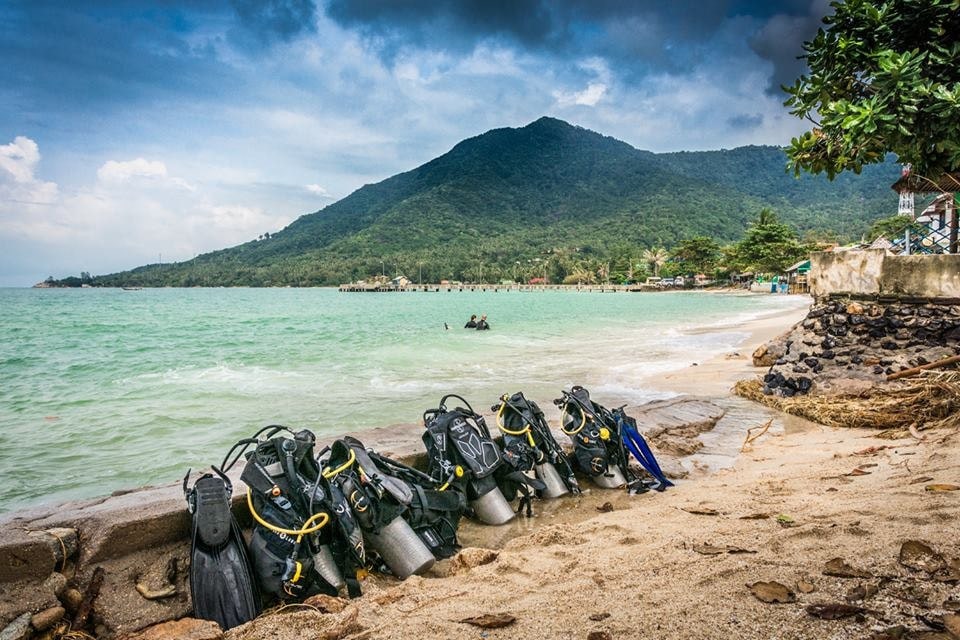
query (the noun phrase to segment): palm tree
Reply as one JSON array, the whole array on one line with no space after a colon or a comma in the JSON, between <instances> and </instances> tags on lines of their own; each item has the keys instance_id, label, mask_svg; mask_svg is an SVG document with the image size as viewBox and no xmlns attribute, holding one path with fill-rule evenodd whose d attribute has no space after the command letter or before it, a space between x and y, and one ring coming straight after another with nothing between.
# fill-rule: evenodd
<instances>
[{"instance_id":1,"label":"palm tree","mask_svg":"<svg viewBox=\"0 0 960 640\"><path fill-rule=\"evenodd\" d=\"M658 278L660 267L666 262L669 257L669 253L663 247L656 247L654 248L643 251L642 258L645 262L653 266L654 272L654 276Z\"/></svg>"}]
</instances>

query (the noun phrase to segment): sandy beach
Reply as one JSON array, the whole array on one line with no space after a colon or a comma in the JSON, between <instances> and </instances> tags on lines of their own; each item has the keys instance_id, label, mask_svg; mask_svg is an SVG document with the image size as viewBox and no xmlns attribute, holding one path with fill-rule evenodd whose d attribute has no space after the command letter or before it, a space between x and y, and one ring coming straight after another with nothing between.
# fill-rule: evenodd
<instances>
[{"instance_id":1,"label":"sandy beach","mask_svg":"<svg viewBox=\"0 0 960 640\"><path fill-rule=\"evenodd\" d=\"M321 637L380 638L750 638L952 637L948 635L904 635L893 627L927 631L960 607L959 569L956 545L960 492L930 490L938 484L956 482L960 459L956 433L929 432L924 440L878 440L870 432L831 429L790 418L794 428L772 429L740 454L731 468L685 480L666 492L629 496L625 492L594 489L579 498L565 498L500 537L490 529L467 523L462 536L466 548L454 560L441 562L427 575L402 582L380 577L366 580L364 597L335 615L293 608L228 633L227 638L290 637L321 633ZM734 381L760 372L749 363L753 348L791 327L804 310L748 322L749 337L737 351L662 377L657 383L661 389L723 398ZM462 620L497 613L515 620L503 628L478 628ZM748 586L760 582L776 582L772 597L786 602L763 603Z\"/></svg>"}]
</instances>

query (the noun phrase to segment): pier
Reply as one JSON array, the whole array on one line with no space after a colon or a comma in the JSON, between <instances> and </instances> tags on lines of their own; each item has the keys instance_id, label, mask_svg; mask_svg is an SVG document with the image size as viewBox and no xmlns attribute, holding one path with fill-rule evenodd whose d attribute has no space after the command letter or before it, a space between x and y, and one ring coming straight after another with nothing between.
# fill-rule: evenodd
<instances>
[{"instance_id":1,"label":"pier","mask_svg":"<svg viewBox=\"0 0 960 640\"><path fill-rule=\"evenodd\" d=\"M533 284L489 284L467 283L413 284L400 285L369 283L348 283L339 286L338 291L343 292L358 292L371 293L394 292L451 292L455 291L528 292L554 291L611 293L624 292L657 291L656 287L638 284L630 285L599 284L589 285Z\"/></svg>"}]
</instances>

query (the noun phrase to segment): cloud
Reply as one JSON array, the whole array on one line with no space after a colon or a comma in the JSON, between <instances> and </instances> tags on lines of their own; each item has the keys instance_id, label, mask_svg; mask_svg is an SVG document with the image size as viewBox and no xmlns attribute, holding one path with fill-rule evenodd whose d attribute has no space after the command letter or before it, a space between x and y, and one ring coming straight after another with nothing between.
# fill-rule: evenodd
<instances>
[{"instance_id":1,"label":"cloud","mask_svg":"<svg viewBox=\"0 0 960 640\"><path fill-rule=\"evenodd\" d=\"M556 99L558 105L563 106L571 105L596 106L598 102L602 99L607 90L607 85L596 82L591 82L585 89L579 92L567 93L560 91L555 91L553 95Z\"/></svg>"},{"instance_id":2,"label":"cloud","mask_svg":"<svg viewBox=\"0 0 960 640\"><path fill-rule=\"evenodd\" d=\"M289 42L298 36L316 32L315 16L317 7L312 0L230 0L244 34L250 34L260 45L268 45L277 42ZM236 32L230 34L236 43L243 45L249 41Z\"/></svg>"},{"instance_id":3,"label":"cloud","mask_svg":"<svg viewBox=\"0 0 960 640\"><path fill-rule=\"evenodd\" d=\"M762 27L749 39L750 46L756 54L773 64L773 72L768 91L780 95L782 86L792 86L797 78L807 70L807 63L799 57L804 53L802 46L803 42L812 40L822 23L822 17L832 12L828 0L812 0L804 13L797 15L782 13L770 17Z\"/></svg>"},{"instance_id":4,"label":"cloud","mask_svg":"<svg viewBox=\"0 0 960 640\"><path fill-rule=\"evenodd\" d=\"M106 161L98 169L96 179L67 191L35 176L41 153L35 141L19 135L11 144L0 145L0 248L0 284L29 285L48 275L59 277L84 270L99 274L130 268L156 260L157 253L162 253L165 261L189 259L200 253L244 242L264 232L280 230L297 215L292 210L277 211L259 203L255 194L242 204L232 204L230 190L223 192L214 185L202 184L196 187L168 174L165 162L140 158L128 161Z\"/></svg>"},{"instance_id":5,"label":"cloud","mask_svg":"<svg viewBox=\"0 0 960 640\"><path fill-rule=\"evenodd\" d=\"M323 197L328 198L332 197L329 192L325 188L318 184L309 184L305 186L306 190L313 194Z\"/></svg>"},{"instance_id":6,"label":"cloud","mask_svg":"<svg viewBox=\"0 0 960 640\"><path fill-rule=\"evenodd\" d=\"M0 218L8 222L15 217L14 211L20 211L29 216L35 208L48 205L58 198L58 187L57 183L38 180L33 174L40 160L39 148L35 141L24 136L17 136L12 143L0 146Z\"/></svg>"},{"instance_id":7,"label":"cloud","mask_svg":"<svg viewBox=\"0 0 960 640\"><path fill-rule=\"evenodd\" d=\"M109 160L100 167L97 173L98 179L105 182L124 182L135 177L155 178L159 177L164 178L168 175L165 164L160 161L148 161L141 157L131 161L119 161Z\"/></svg>"},{"instance_id":8,"label":"cloud","mask_svg":"<svg viewBox=\"0 0 960 640\"><path fill-rule=\"evenodd\" d=\"M97 176L100 181L106 184L121 184L137 179L143 179L150 180L157 184L193 191L196 189L184 179L177 177L169 177L165 163L161 161L150 161L141 157L130 161L120 161L110 160L104 163L97 171Z\"/></svg>"}]
</instances>

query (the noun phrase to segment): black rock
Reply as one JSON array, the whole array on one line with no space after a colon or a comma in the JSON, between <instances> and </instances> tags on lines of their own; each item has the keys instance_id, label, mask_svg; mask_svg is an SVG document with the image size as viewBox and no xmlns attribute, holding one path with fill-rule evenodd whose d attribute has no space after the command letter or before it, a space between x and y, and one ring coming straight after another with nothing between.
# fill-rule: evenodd
<instances>
[{"instance_id":1,"label":"black rock","mask_svg":"<svg viewBox=\"0 0 960 640\"><path fill-rule=\"evenodd\" d=\"M917 356L916 360L917 366L921 366L924 365L929 364L929 360L923 356L922 355L918 356Z\"/></svg>"},{"instance_id":2,"label":"black rock","mask_svg":"<svg viewBox=\"0 0 960 640\"><path fill-rule=\"evenodd\" d=\"M855 314L850 316L849 316L848 320L851 325L860 325L864 324L866 320L864 316L859 314Z\"/></svg>"},{"instance_id":3,"label":"black rock","mask_svg":"<svg viewBox=\"0 0 960 640\"><path fill-rule=\"evenodd\" d=\"M888 358L882 358L879 360L879 364L883 366L889 366L893 364L894 362L892 359Z\"/></svg>"},{"instance_id":4,"label":"black rock","mask_svg":"<svg viewBox=\"0 0 960 640\"><path fill-rule=\"evenodd\" d=\"M873 373L879 375L884 373L884 368L878 365L873 367Z\"/></svg>"},{"instance_id":5,"label":"black rock","mask_svg":"<svg viewBox=\"0 0 960 640\"><path fill-rule=\"evenodd\" d=\"M795 365L792 370L792 372L797 373L806 373L810 370L806 367L801 365Z\"/></svg>"},{"instance_id":6,"label":"black rock","mask_svg":"<svg viewBox=\"0 0 960 640\"><path fill-rule=\"evenodd\" d=\"M834 359L835 355L835 352L831 350L825 350L821 355L821 357L830 360L830 359Z\"/></svg>"},{"instance_id":7,"label":"black rock","mask_svg":"<svg viewBox=\"0 0 960 640\"><path fill-rule=\"evenodd\" d=\"M881 343L881 348L888 350L895 350L899 349L899 345L895 342L890 340L886 340Z\"/></svg>"},{"instance_id":8,"label":"black rock","mask_svg":"<svg viewBox=\"0 0 960 640\"><path fill-rule=\"evenodd\" d=\"M823 349L833 349L836 345L836 341L828 335L820 344Z\"/></svg>"},{"instance_id":9,"label":"black rock","mask_svg":"<svg viewBox=\"0 0 960 640\"><path fill-rule=\"evenodd\" d=\"M818 359L810 357L811 358L805 358L803 361L806 366L811 368L816 367L819 363Z\"/></svg>"},{"instance_id":10,"label":"black rock","mask_svg":"<svg viewBox=\"0 0 960 640\"><path fill-rule=\"evenodd\" d=\"M863 358L859 355L855 355L851 357L851 362L854 364L862 364L863 362Z\"/></svg>"},{"instance_id":11,"label":"black rock","mask_svg":"<svg viewBox=\"0 0 960 640\"><path fill-rule=\"evenodd\" d=\"M799 391L803 393L807 393L811 389L812 385L812 380L807 377L802 376L797 378L797 386Z\"/></svg>"}]
</instances>

